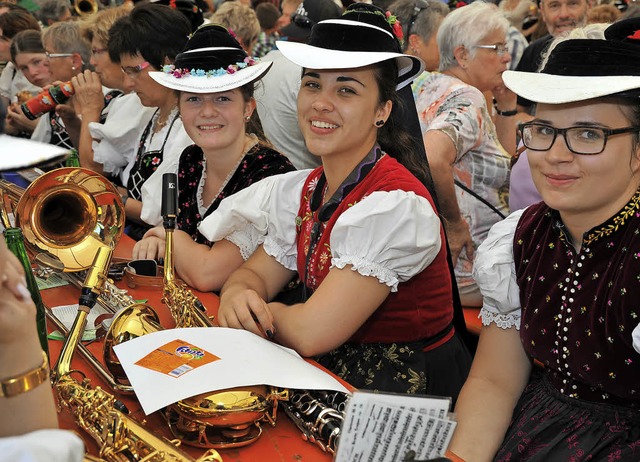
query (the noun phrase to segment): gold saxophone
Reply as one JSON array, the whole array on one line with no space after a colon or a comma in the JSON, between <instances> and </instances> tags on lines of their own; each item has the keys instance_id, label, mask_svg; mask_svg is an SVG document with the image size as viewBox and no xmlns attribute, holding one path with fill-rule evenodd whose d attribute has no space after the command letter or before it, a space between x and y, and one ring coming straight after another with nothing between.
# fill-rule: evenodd
<instances>
[{"instance_id":1,"label":"gold saxophone","mask_svg":"<svg viewBox=\"0 0 640 462\"><path fill-rule=\"evenodd\" d=\"M175 437L188 445L206 448L231 448L245 446L255 441L261 434L262 430L259 422L265 421L274 426L276 421L278 401L288 399L288 390L281 390L274 387L260 385L248 387L221 390L197 395L168 406L165 413L170 429ZM213 327L212 318L207 316L205 308L184 283L175 277L173 259L173 233L175 229L177 212L177 176L173 174L163 174L163 222L166 235L164 261L164 289L162 302L167 305L176 323L176 327Z\"/></svg>"}]
</instances>

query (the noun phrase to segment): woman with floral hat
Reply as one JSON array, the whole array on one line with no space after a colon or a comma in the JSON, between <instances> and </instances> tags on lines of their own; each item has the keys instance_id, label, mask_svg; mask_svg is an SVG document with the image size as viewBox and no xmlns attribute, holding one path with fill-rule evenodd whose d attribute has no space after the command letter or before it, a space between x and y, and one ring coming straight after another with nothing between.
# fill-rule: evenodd
<instances>
[{"instance_id":1,"label":"woman with floral hat","mask_svg":"<svg viewBox=\"0 0 640 462\"><path fill-rule=\"evenodd\" d=\"M149 75L159 84L179 92L179 109L184 128L195 143L184 150L178 163L179 209L174 237L174 262L177 273L191 286L203 291L219 290L229 274L251 255L245 244L232 238L213 244L196 229L201 221L216 210L222 199L268 176L295 170L287 158L270 147L256 124L255 117L254 85L270 68L271 62L259 62L248 56L234 37L220 25L205 25L198 29L190 39L184 52L178 55L174 64L165 66L162 72L153 72ZM161 226L150 229L134 248L134 258L161 258L164 254L165 231Z\"/></svg>"},{"instance_id":2,"label":"woman with floral hat","mask_svg":"<svg viewBox=\"0 0 640 462\"><path fill-rule=\"evenodd\" d=\"M427 393L455 397L468 372L469 355L453 328L452 288L442 226L428 191L426 166L412 146L399 114L397 89L406 85L424 69L420 59L400 53L400 45L388 21L395 21L376 7L366 4L353 4L340 19L318 22L307 43L278 42L282 54L304 68L298 99L298 121L309 151L321 158L322 166L312 171L295 172L267 179L224 201L218 211L205 221L211 238L267 232L264 241L245 264L232 274L223 288L218 319L221 326L245 329L276 341L318 361L356 387L405 393ZM304 289L300 302L289 306L273 299L298 272Z\"/></svg>"},{"instance_id":3,"label":"woman with floral hat","mask_svg":"<svg viewBox=\"0 0 640 462\"><path fill-rule=\"evenodd\" d=\"M506 71L504 84L517 94L537 103L535 118L519 127L523 143L527 149L532 178L544 201L517 212L493 227L478 252L474 273L484 297L481 315L484 324L473 366L456 407L458 424L450 449L468 461L640 461L640 323L638 304L640 297L640 115L640 19L617 22L605 30L605 39L566 39L553 48L541 73ZM533 367L533 359L544 367Z\"/></svg>"}]
</instances>

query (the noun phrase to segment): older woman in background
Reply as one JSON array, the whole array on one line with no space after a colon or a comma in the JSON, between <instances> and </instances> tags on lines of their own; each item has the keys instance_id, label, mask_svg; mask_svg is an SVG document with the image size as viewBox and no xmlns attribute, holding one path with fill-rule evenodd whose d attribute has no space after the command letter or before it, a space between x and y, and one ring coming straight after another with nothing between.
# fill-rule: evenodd
<instances>
[{"instance_id":1,"label":"older woman in background","mask_svg":"<svg viewBox=\"0 0 640 462\"><path fill-rule=\"evenodd\" d=\"M389 11L398 18L403 29L404 41L402 45L403 52L421 58L425 63L425 71L432 72L438 70L440 61L437 39L437 33L443 19L449 13L449 9L443 2L431 0L398 0L390 5Z\"/></svg>"},{"instance_id":2,"label":"older woman in background","mask_svg":"<svg viewBox=\"0 0 640 462\"><path fill-rule=\"evenodd\" d=\"M442 22L437 36L440 54L440 73L424 74L414 84L414 92L426 150L443 216L455 268L456 278L463 305L480 307L482 298L471 274L475 248L483 241L492 225L508 214L508 197L510 152L515 150L515 128L511 119L507 127L514 132L507 151L500 142L497 131L486 105L483 92L495 90L498 108L503 115L513 115L505 110L516 107L516 95L504 90L501 75L507 68L510 58L505 42L509 24L500 11L493 5L482 2L476 2L451 12Z\"/></svg>"},{"instance_id":3,"label":"older woman in background","mask_svg":"<svg viewBox=\"0 0 640 462\"><path fill-rule=\"evenodd\" d=\"M47 28L43 33L43 42L53 80L60 83L69 81L76 75L91 67L90 62L90 44L81 36L79 25L75 22L58 22ZM80 114L80 108L75 106L73 96L65 104L59 105L52 111L41 117L31 139L69 148L77 148L80 131L80 124L76 114Z\"/></svg>"},{"instance_id":4,"label":"older woman in background","mask_svg":"<svg viewBox=\"0 0 640 462\"><path fill-rule=\"evenodd\" d=\"M131 79L127 79L119 64L112 62L108 52L109 30L117 19L128 15L131 7L125 6L103 10L91 16L81 24L84 37L91 42L92 49L91 62L96 72L88 70L71 79L76 92L76 99L82 111L81 129L79 147L80 165L105 175L121 186L127 184L124 169L135 157L137 142L153 113L153 108L145 108L133 90L133 83ZM103 86L111 90L104 95Z\"/></svg>"},{"instance_id":5,"label":"older woman in background","mask_svg":"<svg viewBox=\"0 0 640 462\"><path fill-rule=\"evenodd\" d=\"M128 178L123 197L128 224L127 233L138 241L151 226L159 225L162 221L160 206L161 202L162 174L166 172L176 172L180 155L185 148L193 143L185 131L178 112L178 97L174 91L155 82L148 74L152 71L160 71L164 65L172 64L177 54L184 49L191 31L191 25L184 15L168 6L153 4L140 4L134 8L130 14L117 20L109 31L108 47L111 60L120 64L125 75L124 85L131 85L144 106L154 108L154 113L138 138L133 141L137 154L125 169Z\"/></svg>"}]
</instances>

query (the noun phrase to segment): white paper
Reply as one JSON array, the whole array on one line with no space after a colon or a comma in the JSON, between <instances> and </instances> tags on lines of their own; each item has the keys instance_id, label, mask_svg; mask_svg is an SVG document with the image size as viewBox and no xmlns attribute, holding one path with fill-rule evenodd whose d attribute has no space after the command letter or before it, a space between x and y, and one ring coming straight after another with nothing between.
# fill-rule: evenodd
<instances>
[{"instance_id":1,"label":"white paper","mask_svg":"<svg viewBox=\"0 0 640 462\"><path fill-rule=\"evenodd\" d=\"M330 375L301 358L295 351L281 346L244 330L218 327L210 328L193 328L171 329L148 334L118 345L114 349L145 413L149 414L177 401L202 393L229 388L257 385L268 385L287 388L332 390L350 393L340 382ZM188 342L221 358L176 378L133 364L160 346L177 339Z\"/></svg>"},{"instance_id":2,"label":"white paper","mask_svg":"<svg viewBox=\"0 0 640 462\"><path fill-rule=\"evenodd\" d=\"M443 456L453 434L456 423L446 417L450 401L446 399L387 394L376 394L365 392L357 392L349 399L335 462L367 461L386 462L406 460L410 451L414 460L424 460Z\"/></svg>"},{"instance_id":3,"label":"white paper","mask_svg":"<svg viewBox=\"0 0 640 462\"><path fill-rule=\"evenodd\" d=\"M0 155L0 171L15 170L51 161L63 161L65 156L69 154L69 149L47 143L43 143L7 135L0 134L0 145L2 148L2 155Z\"/></svg>"},{"instance_id":4,"label":"white paper","mask_svg":"<svg viewBox=\"0 0 640 462\"><path fill-rule=\"evenodd\" d=\"M62 322L68 331L70 330L76 317L79 306L78 304L73 304L71 305L63 305L51 308L51 311L58 320ZM82 339L84 341L94 340L96 337L96 333L95 320L100 314L112 314L99 304L96 304L90 311L87 317L87 321L84 333Z\"/></svg>"}]
</instances>

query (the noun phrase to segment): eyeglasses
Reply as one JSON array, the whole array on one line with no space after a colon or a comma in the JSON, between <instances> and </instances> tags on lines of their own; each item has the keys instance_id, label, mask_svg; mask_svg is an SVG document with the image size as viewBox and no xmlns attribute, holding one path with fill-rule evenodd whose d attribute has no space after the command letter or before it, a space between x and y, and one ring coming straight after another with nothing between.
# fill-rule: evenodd
<instances>
[{"instance_id":1,"label":"eyeglasses","mask_svg":"<svg viewBox=\"0 0 640 462\"><path fill-rule=\"evenodd\" d=\"M528 149L534 151L547 151L553 146L558 134L562 135L569 150L574 154L587 155L595 155L603 152L605 148L608 137L620 134L627 133L640 132L640 127L634 126L616 129L608 129L600 127L581 126L577 126L565 128L557 128L550 125L534 122L520 124L519 128L524 146Z\"/></svg>"},{"instance_id":2,"label":"eyeglasses","mask_svg":"<svg viewBox=\"0 0 640 462\"><path fill-rule=\"evenodd\" d=\"M145 69L150 66L149 62L146 61L142 63L135 66L121 66L122 71L129 77L133 79L137 78L140 75L141 71Z\"/></svg>"},{"instance_id":3,"label":"eyeglasses","mask_svg":"<svg viewBox=\"0 0 640 462\"><path fill-rule=\"evenodd\" d=\"M507 45L501 44L494 44L492 45L475 45L474 48L490 49L491 50L495 51L499 58L509 53L509 48Z\"/></svg>"},{"instance_id":4,"label":"eyeglasses","mask_svg":"<svg viewBox=\"0 0 640 462\"><path fill-rule=\"evenodd\" d=\"M429 7L429 3L422 1L424 2L417 2L413 9L413 13L409 21L409 25L407 29L406 38L407 36L407 42L413 27L417 19L421 12L425 10Z\"/></svg>"},{"instance_id":5,"label":"eyeglasses","mask_svg":"<svg viewBox=\"0 0 640 462\"><path fill-rule=\"evenodd\" d=\"M72 57L73 55L73 53L53 53L45 52L47 59L57 58Z\"/></svg>"},{"instance_id":6,"label":"eyeglasses","mask_svg":"<svg viewBox=\"0 0 640 462\"><path fill-rule=\"evenodd\" d=\"M107 52L109 50L106 48L92 48L91 52L93 56Z\"/></svg>"},{"instance_id":7,"label":"eyeglasses","mask_svg":"<svg viewBox=\"0 0 640 462\"><path fill-rule=\"evenodd\" d=\"M298 13L294 13L291 17L291 22L292 22L298 26L304 28L311 29L315 24L315 22L310 19L307 15L300 14Z\"/></svg>"}]
</instances>

